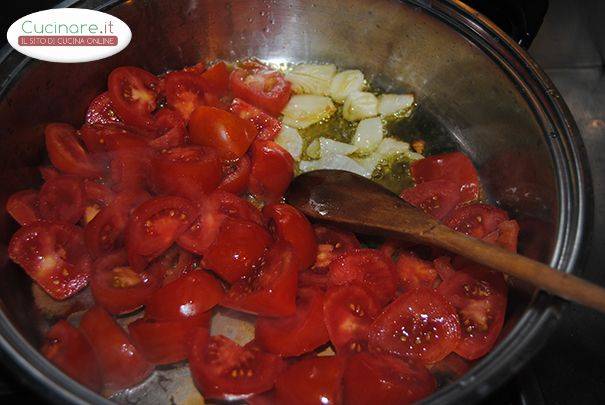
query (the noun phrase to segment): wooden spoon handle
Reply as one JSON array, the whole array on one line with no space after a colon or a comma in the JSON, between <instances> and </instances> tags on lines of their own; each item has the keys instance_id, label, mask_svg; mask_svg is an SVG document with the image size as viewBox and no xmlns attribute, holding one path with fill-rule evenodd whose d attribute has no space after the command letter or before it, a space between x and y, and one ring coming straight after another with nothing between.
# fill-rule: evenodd
<instances>
[{"instance_id":1,"label":"wooden spoon handle","mask_svg":"<svg viewBox=\"0 0 605 405\"><path fill-rule=\"evenodd\" d=\"M476 262L528 282L553 294L600 311L605 313L605 289L569 274L558 271L544 264L510 252L498 246L473 238L452 230L442 225L438 225L424 233L423 237L433 245L441 247L470 259Z\"/></svg>"}]
</instances>

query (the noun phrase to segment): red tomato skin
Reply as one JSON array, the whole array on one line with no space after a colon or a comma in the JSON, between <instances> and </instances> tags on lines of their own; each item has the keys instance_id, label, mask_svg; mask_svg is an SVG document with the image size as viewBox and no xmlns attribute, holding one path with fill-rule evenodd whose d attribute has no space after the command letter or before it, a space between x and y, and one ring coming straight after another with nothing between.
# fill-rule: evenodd
<instances>
[{"instance_id":1,"label":"red tomato skin","mask_svg":"<svg viewBox=\"0 0 605 405\"><path fill-rule=\"evenodd\" d=\"M69 223L39 221L29 225L21 227L12 237L8 247L9 257L23 268L26 273L52 297L57 300L63 300L75 294L87 285L91 271L91 259L83 243L83 234L82 229Z\"/></svg>"},{"instance_id":2,"label":"red tomato skin","mask_svg":"<svg viewBox=\"0 0 605 405\"><path fill-rule=\"evenodd\" d=\"M396 262L396 270L399 276L400 282L404 292L407 291L423 287L433 288L438 280L438 274L432 263L419 258L411 252L401 252Z\"/></svg>"},{"instance_id":3,"label":"red tomato skin","mask_svg":"<svg viewBox=\"0 0 605 405\"><path fill-rule=\"evenodd\" d=\"M268 391L273 387L278 376L284 368L284 362L277 356L263 352L256 347L248 345L242 347L222 335L209 337L202 331L198 331L194 337L189 356L189 365L194 382L206 399L242 399L252 395Z\"/></svg>"},{"instance_id":4,"label":"red tomato skin","mask_svg":"<svg viewBox=\"0 0 605 405\"><path fill-rule=\"evenodd\" d=\"M233 70L230 76L230 87L234 96L262 109L275 116L281 112L290 99L291 93L291 86L290 82L286 81L282 74L258 63L248 64L242 68L237 68ZM268 83L273 83L270 89L266 89Z\"/></svg>"},{"instance_id":5,"label":"red tomato skin","mask_svg":"<svg viewBox=\"0 0 605 405\"><path fill-rule=\"evenodd\" d=\"M397 280L392 260L377 250L371 249L357 249L346 253L340 256L330 264L328 276L328 285L344 285L352 283L357 283L365 287L378 301L383 307L394 298L397 288Z\"/></svg>"},{"instance_id":6,"label":"red tomato skin","mask_svg":"<svg viewBox=\"0 0 605 405\"><path fill-rule=\"evenodd\" d=\"M291 244L299 258L303 269L307 268L314 264L317 254L317 244L314 231L308 219L299 211L291 205L283 204L271 204L266 206L263 210L263 214L267 222L273 227L276 238L283 240Z\"/></svg>"},{"instance_id":7,"label":"red tomato skin","mask_svg":"<svg viewBox=\"0 0 605 405\"><path fill-rule=\"evenodd\" d=\"M219 303L225 294L222 286L218 280L207 272L202 270L192 270L192 271L155 291L147 302L146 311L146 318L159 321L171 321L193 319L198 319L205 316L205 313Z\"/></svg>"},{"instance_id":8,"label":"red tomato skin","mask_svg":"<svg viewBox=\"0 0 605 405\"><path fill-rule=\"evenodd\" d=\"M440 220L448 216L453 209L461 202L460 188L456 183L446 180L433 180L421 183L412 188L404 189L401 193L400 197L410 204L422 210L426 213Z\"/></svg>"},{"instance_id":9,"label":"red tomato skin","mask_svg":"<svg viewBox=\"0 0 605 405\"><path fill-rule=\"evenodd\" d=\"M294 162L290 154L275 142L258 140L253 143L251 149L251 171L249 183L249 190L258 197L269 202L276 202L281 198L288 187L294 175Z\"/></svg>"},{"instance_id":10,"label":"red tomato skin","mask_svg":"<svg viewBox=\"0 0 605 405\"><path fill-rule=\"evenodd\" d=\"M96 203L101 206L104 207L110 204L115 198L116 194L110 189L104 185L89 179L85 179L82 184L83 191L85 199L89 202Z\"/></svg>"},{"instance_id":11,"label":"red tomato skin","mask_svg":"<svg viewBox=\"0 0 605 405\"><path fill-rule=\"evenodd\" d=\"M410 169L412 176L416 183L422 183L427 181L443 179L451 181L460 186L461 203L471 202L476 200L479 195L479 180L477 172L472 162L467 156L460 152L453 152L428 157L417 161L412 164Z\"/></svg>"},{"instance_id":12,"label":"red tomato skin","mask_svg":"<svg viewBox=\"0 0 605 405\"><path fill-rule=\"evenodd\" d=\"M345 367L346 360L339 356L328 356L326 357L315 357L307 358L292 364L279 376L276 382L275 387L277 403L296 405L331 404L338 404L342 403L342 390L341 383Z\"/></svg>"},{"instance_id":13,"label":"red tomato skin","mask_svg":"<svg viewBox=\"0 0 605 405\"><path fill-rule=\"evenodd\" d=\"M50 160L55 167L67 174L88 177L96 177L102 175L103 171L91 158L76 135L76 131L72 126L65 124L53 123L46 126L44 131L46 146Z\"/></svg>"},{"instance_id":14,"label":"red tomato skin","mask_svg":"<svg viewBox=\"0 0 605 405\"><path fill-rule=\"evenodd\" d=\"M154 127L156 128L157 136L148 142L149 146L157 150L167 149L183 145L186 142L187 134L185 123L179 114L167 108L163 108L154 115Z\"/></svg>"},{"instance_id":15,"label":"red tomato skin","mask_svg":"<svg viewBox=\"0 0 605 405\"><path fill-rule=\"evenodd\" d=\"M204 82L200 76L186 71L175 71L166 74L163 79L166 96L167 105L178 112L184 120L188 120L192 112L196 108L205 104L204 99Z\"/></svg>"},{"instance_id":16,"label":"red tomato skin","mask_svg":"<svg viewBox=\"0 0 605 405\"><path fill-rule=\"evenodd\" d=\"M323 306L324 320L330 339L338 354L348 354L367 350L369 328L374 318L379 314L381 307L372 295L359 285L351 284L352 285L330 287L326 293Z\"/></svg>"},{"instance_id":17,"label":"red tomato skin","mask_svg":"<svg viewBox=\"0 0 605 405\"><path fill-rule=\"evenodd\" d=\"M107 91L100 94L92 100L86 113L85 121L89 124L101 124L120 123L121 120L115 111L111 103L111 99Z\"/></svg>"},{"instance_id":18,"label":"red tomato skin","mask_svg":"<svg viewBox=\"0 0 605 405\"><path fill-rule=\"evenodd\" d=\"M80 180L72 176L60 176L45 183L42 187L39 193L39 208L42 219L52 221L64 221L74 224L78 222L84 213L84 197Z\"/></svg>"},{"instance_id":19,"label":"red tomato skin","mask_svg":"<svg viewBox=\"0 0 605 405\"><path fill-rule=\"evenodd\" d=\"M203 319L166 321L155 321L141 318L128 325L128 330L133 343L139 348L146 359L156 365L166 365L176 363L186 359L189 351L189 344L196 329L204 326Z\"/></svg>"},{"instance_id":20,"label":"red tomato skin","mask_svg":"<svg viewBox=\"0 0 605 405\"><path fill-rule=\"evenodd\" d=\"M136 273L128 267L128 257L125 251L120 251L109 255L103 256L95 261L93 265L94 271L91 281L91 291L97 305L102 307L111 314L119 315L132 312L142 307L153 293L159 286L159 280L153 274L145 272L140 273ZM128 286L128 281L132 284Z\"/></svg>"},{"instance_id":21,"label":"red tomato skin","mask_svg":"<svg viewBox=\"0 0 605 405\"><path fill-rule=\"evenodd\" d=\"M494 243L514 253L517 253L518 236L520 231L519 223L515 220L507 220L498 224L497 229L484 237L483 240L492 243Z\"/></svg>"},{"instance_id":22,"label":"red tomato skin","mask_svg":"<svg viewBox=\"0 0 605 405\"><path fill-rule=\"evenodd\" d=\"M150 375L154 367L144 358L138 348L134 346L125 332L111 317L108 313L99 307L94 307L84 314L79 327L90 343L97 358L102 378L106 389L117 391L138 384Z\"/></svg>"},{"instance_id":23,"label":"red tomato skin","mask_svg":"<svg viewBox=\"0 0 605 405\"><path fill-rule=\"evenodd\" d=\"M436 387L436 382L434 378L425 367L412 360L396 358L388 355L375 355L363 352L355 355L348 360L343 379L343 393L344 403L354 405L371 405L376 404L395 405L415 403L435 391Z\"/></svg>"},{"instance_id":24,"label":"red tomato skin","mask_svg":"<svg viewBox=\"0 0 605 405\"><path fill-rule=\"evenodd\" d=\"M403 294L394 301L375 319L370 328L369 339L369 347L371 352L378 353L387 353L416 359L425 364L432 364L442 359L453 351L460 341L460 324L455 310L444 297L430 289L416 289ZM419 314L427 315L420 319ZM420 347L420 342L426 345Z\"/></svg>"},{"instance_id":25,"label":"red tomato skin","mask_svg":"<svg viewBox=\"0 0 605 405\"><path fill-rule=\"evenodd\" d=\"M190 142L203 146L208 146L217 148L222 158L227 160L239 158L246 153L250 145L257 135L256 129L250 122L243 120L231 113L217 108L202 106L194 110L189 121Z\"/></svg>"},{"instance_id":26,"label":"red tomato skin","mask_svg":"<svg viewBox=\"0 0 605 405\"><path fill-rule=\"evenodd\" d=\"M157 152L151 162L151 177L154 188L158 194L175 195L195 199L212 191L217 188L221 181L222 171L221 163L218 154L214 148L194 146L187 146L174 148Z\"/></svg>"},{"instance_id":27,"label":"red tomato skin","mask_svg":"<svg viewBox=\"0 0 605 405\"><path fill-rule=\"evenodd\" d=\"M223 178L220 185L219 184L218 189L235 194L239 194L246 191L248 185L251 169L251 165L250 158L246 155L245 155L234 161L226 161L223 165Z\"/></svg>"},{"instance_id":28,"label":"red tomato skin","mask_svg":"<svg viewBox=\"0 0 605 405\"><path fill-rule=\"evenodd\" d=\"M206 91L215 95L221 97L227 94L229 89L229 70L225 62L221 61L209 67L201 74L203 85Z\"/></svg>"},{"instance_id":29,"label":"red tomato skin","mask_svg":"<svg viewBox=\"0 0 605 405\"><path fill-rule=\"evenodd\" d=\"M148 175L150 171L150 161L152 154L151 148L145 147L136 149L124 148L112 152L112 158L110 164L110 177L112 184L112 189L117 192L135 189L147 189L148 185Z\"/></svg>"},{"instance_id":30,"label":"red tomato skin","mask_svg":"<svg viewBox=\"0 0 605 405\"><path fill-rule=\"evenodd\" d=\"M209 246L204 255L202 262L203 267L212 271L217 274L226 281L232 284L251 273L254 265L257 265L272 241L271 237L265 229L254 222L248 221L230 219L226 219L223 223L214 242Z\"/></svg>"},{"instance_id":31,"label":"red tomato skin","mask_svg":"<svg viewBox=\"0 0 605 405\"><path fill-rule=\"evenodd\" d=\"M259 140L267 140L272 141L277 137L281 129L282 125L280 121L270 115L238 98L235 98L230 106L230 110L235 114L241 118L249 121L257 128Z\"/></svg>"},{"instance_id":32,"label":"red tomato skin","mask_svg":"<svg viewBox=\"0 0 605 405\"><path fill-rule=\"evenodd\" d=\"M445 220L445 225L455 230L476 238L482 238L495 231L501 222L508 220L508 215L505 211L489 205L477 203L469 205L462 206L453 211L449 217Z\"/></svg>"},{"instance_id":33,"label":"red tomato skin","mask_svg":"<svg viewBox=\"0 0 605 405\"><path fill-rule=\"evenodd\" d=\"M47 332L45 342L40 350L43 355L56 366L69 376L94 391L100 392L102 386L102 382L96 359L93 353L92 348L82 333L64 320L60 320Z\"/></svg>"},{"instance_id":34,"label":"red tomato skin","mask_svg":"<svg viewBox=\"0 0 605 405\"><path fill-rule=\"evenodd\" d=\"M297 277L300 266L298 259L290 245L279 240L269 250L265 256L261 265L249 276L232 285L221 303L222 306L253 314L264 316L290 316L296 314L296 297Z\"/></svg>"},{"instance_id":35,"label":"red tomato skin","mask_svg":"<svg viewBox=\"0 0 605 405\"><path fill-rule=\"evenodd\" d=\"M6 211L10 214L13 219L23 226L31 224L41 219L39 210L38 191L31 189L16 192L9 197L6 204Z\"/></svg>"},{"instance_id":36,"label":"red tomato skin","mask_svg":"<svg viewBox=\"0 0 605 405\"><path fill-rule=\"evenodd\" d=\"M157 89L159 81L154 75L142 69L135 67L118 67L109 74L108 81L109 96L114 109L123 121L127 124L140 127L149 128L153 126L153 120L151 114L157 107Z\"/></svg>"},{"instance_id":37,"label":"red tomato skin","mask_svg":"<svg viewBox=\"0 0 605 405\"><path fill-rule=\"evenodd\" d=\"M324 294L318 289L308 288L298 290L297 309L293 316L278 318L258 317L255 328L255 340L264 350L285 357L298 356L308 352L328 342L329 336L323 320L323 302Z\"/></svg>"}]
</instances>

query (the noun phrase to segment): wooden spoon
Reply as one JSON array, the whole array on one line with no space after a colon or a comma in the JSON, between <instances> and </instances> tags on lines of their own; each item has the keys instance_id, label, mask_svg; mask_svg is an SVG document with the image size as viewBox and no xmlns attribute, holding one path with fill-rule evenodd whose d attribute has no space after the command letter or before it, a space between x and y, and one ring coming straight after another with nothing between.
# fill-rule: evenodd
<instances>
[{"instance_id":1,"label":"wooden spoon","mask_svg":"<svg viewBox=\"0 0 605 405\"><path fill-rule=\"evenodd\" d=\"M556 270L544 264L510 252L500 247L452 230L376 183L361 176L349 172L337 170L318 170L298 176L292 183L286 194L287 202L296 207L309 217L340 226L358 233L391 237L440 247L465 257L473 261L530 283L553 294L598 310L605 313L605 289L576 277Z\"/></svg>"}]
</instances>

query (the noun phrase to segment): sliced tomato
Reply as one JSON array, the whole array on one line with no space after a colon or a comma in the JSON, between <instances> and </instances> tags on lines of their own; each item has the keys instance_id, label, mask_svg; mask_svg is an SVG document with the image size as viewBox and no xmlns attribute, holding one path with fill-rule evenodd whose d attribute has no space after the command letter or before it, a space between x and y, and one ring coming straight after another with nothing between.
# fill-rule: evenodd
<instances>
[{"instance_id":1,"label":"sliced tomato","mask_svg":"<svg viewBox=\"0 0 605 405\"><path fill-rule=\"evenodd\" d=\"M146 148L128 149L121 149L112 153L112 157L110 165L110 176L112 184L112 188L116 191L120 191L136 189L146 189L148 181L147 177L150 171L150 165L152 153L151 148Z\"/></svg>"},{"instance_id":2,"label":"sliced tomato","mask_svg":"<svg viewBox=\"0 0 605 405\"><path fill-rule=\"evenodd\" d=\"M209 246L204 255L202 262L203 267L214 272L227 282L234 283L252 272L254 266L258 264L272 241L270 234L261 226L251 221L237 220L228 218L223 222L214 242Z\"/></svg>"},{"instance_id":3,"label":"sliced tomato","mask_svg":"<svg viewBox=\"0 0 605 405\"><path fill-rule=\"evenodd\" d=\"M447 180L438 179L421 183L412 188L404 189L401 194L400 197L410 204L422 210L426 213L440 220L446 217L461 201L460 187L454 182Z\"/></svg>"},{"instance_id":4,"label":"sliced tomato","mask_svg":"<svg viewBox=\"0 0 605 405\"><path fill-rule=\"evenodd\" d=\"M256 268L252 274L232 285L220 305L241 311L264 316L289 316L296 313L296 296L297 276L300 266L290 245L284 242L277 242L270 249L264 258L263 263Z\"/></svg>"},{"instance_id":5,"label":"sliced tomato","mask_svg":"<svg viewBox=\"0 0 605 405\"><path fill-rule=\"evenodd\" d=\"M153 273L143 272L135 272L128 264L128 254L124 251L119 251L102 257L95 261L93 266L94 270L91 281L91 291L96 303L112 314L118 315L132 312L142 307L153 293L159 286L159 281Z\"/></svg>"},{"instance_id":6,"label":"sliced tomato","mask_svg":"<svg viewBox=\"0 0 605 405\"><path fill-rule=\"evenodd\" d=\"M147 302L146 311L146 318L161 321L166 321L186 319L196 319L203 318L206 312L212 308L220 302L224 295L223 287L217 279L207 272L202 270L193 270L185 275L155 291Z\"/></svg>"},{"instance_id":7,"label":"sliced tomato","mask_svg":"<svg viewBox=\"0 0 605 405\"><path fill-rule=\"evenodd\" d=\"M211 93L219 97L221 97L227 94L229 89L229 70L225 62L219 61L205 70L201 74L206 92Z\"/></svg>"},{"instance_id":8,"label":"sliced tomato","mask_svg":"<svg viewBox=\"0 0 605 405\"><path fill-rule=\"evenodd\" d=\"M252 123L256 128L258 132L258 139L263 140L269 140L271 141L275 139L281 130L281 122L272 116L244 101L238 98L235 98L230 106L230 110L239 117Z\"/></svg>"},{"instance_id":9,"label":"sliced tomato","mask_svg":"<svg viewBox=\"0 0 605 405\"><path fill-rule=\"evenodd\" d=\"M486 235L483 239L485 241L496 244L514 253L517 252L518 237L520 229L519 224L514 220L507 220L499 223L496 230Z\"/></svg>"},{"instance_id":10,"label":"sliced tomato","mask_svg":"<svg viewBox=\"0 0 605 405\"><path fill-rule=\"evenodd\" d=\"M104 185L98 182L89 179L85 179L82 183L83 191L85 199L89 202L97 203L99 206L103 207L107 206L115 199L116 195L111 189Z\"/></svg>"},{"instance_id":11,"label":"sliced tomato","mask_svg":"<svg viewBox=\"0 0 605 405\"><path fill-rule=\"evenodd\" d=\"M192 114L189 123L189 129L191 142L203 146L209 146L217 148L223 159L235 159L239 158L246 153L250 145L257 135L257 130L250 122L246 121L231 113L214 107L198 107Z\"/></svg>"},{"instance_id":12,"label":"sliced tomato","mask_svg":"<svg viewBox=\"0 0 605 405\"><path fill-rule=\"evenodd\" d=\"M492 349L499 335L503 325L507 301L507 286L502 274L476 265L455 272L451 277L443 282L438 288L438 292L445 296L450 303L457 311L461 326L461 340L454 351L461 356L467 359L472 360L482 357Z\"/></svg>"},{"instance_id":13,"label":"sliced tomato","mask_svg":"<svg viewBox=\"0 0 605 405\"><path fill-rule=\"evenodd\" d=\"M447 280L453 275L455 271L451 263L451 258L447 256L441 256L434 260L433 261L433 265L439 276L442 280Z\"/></svg>"},{"instance_id":14,"label":"sliced tomato","mask_svg":"<svg viewBox=\"0 0 605 405\"><path fill-rule=\"evenodd\" d=\"M45 182L58 177L60 176L60 173L52 166L41 166L38 168L42 178Z\"/></svg>"},{"instance_id":15,"label":"sliced tomato","mask_svg":"<svg viewBox=\"0 0 605 405\"><path fill-rule=\"evenodd\" d=\"M153 367L143 356L137 347L133 345L126 333L105 310L99 307L94 307L85 313L80 322L80 328L90 343L96 356L104 385L107 390L120 390L134 385L141 382L151 374Z\"/></svg>"},{"instance_id":16,"label":"sliced tomato","mask_svg":"<svg viewBox=\"0 0 605 405\"><path fill-rule=\"evenodd\" d=\"M121 125L109 124L105 125L95 124L93 125L84 125L80 130L81 138L89 151L93 153L107 153L125 149L131 150L138 149L145 149L148 145L149 139L132 128Z\"/></svg>"},{"instance_id":17,"label":"sliced tomato","mask_svg":"<svg viewBox=\"0 0 605 405\"><path fill-rule=\"evenodd\" d=\"M6 206L6 210L11 216L11 217L21 225L28 225L41 219L41 215L39 209L38 191L31 189L30 189L17 192L11 195L7 201Z\"/></svg>"},{"instance_id":18,"label":"sliced tomato","mask_svg":"<svg viewBox=\"0 0 605 405\"><path fill-rule=\"evenodd\" d=\"M283 74L264 65L254 62L241 64L241 66L233 70L230 76L230 82L231 90L234 96L242 99L253 105L262 109L275 116L281 112L290 99L291 93L291 84L284 78Z\"/></svg>"},{"instance_id":19,"label":"sliced tomato","mask_svg":"<svg viewBox=\"0 0 605 405\"><path fill-rule=\"evenodd\" d=\"M410 359L402 359L387 355L375 355L368 353L359 353L349 359L344 374L343 383L344 403L354 405L368 405L379 404L383 405L408 404L414 403L426 397L436 390L436 380L423 365Z\"/></svg>"},{"instance_id":20,"label":"sliced tomato","mask_svg":"<svg viewBox=\"0 0 605 405\"><path fill-rule=\"evenodd\" d=\"M204 81L200 75L184 71L175 71L169 73L164 76L164 90L166 94L167 105L171 108L179 112L184 120L188 120L193 110L200 106L205 105L204 98Z\"/></svg>"},{"instance_id":21,"label":"sliced tomato","mask_svg":"<svg viewBox=\"0 0 605 405\"><path fill-rule=\"evenodd\" d=\"M504 211L489 205L479 203L463 206L456 209L445 222L447 226L457 231L473 237L481 239L490 233L495 231L501 222L508 220L508 214Z\"/></svg>"},{"instance_id":22,"label":"sliced tomato","mask_svg":"<svg viewBox=\"0 0 605 405\"><path fill-rule=\"evenodd\" d=\"M39 208L41 216L44 220L59 221L63 221L76 224L82 217L84 212L84 197L82 189L81 182L78 178L69 176L61 176L45 183L42 187L39 194Z\"/></svg>"},{"instance_id":23,"label":"sliced tomato","mask_svg":"<svg viewBox=\"0 0 605 405\"><path fill-rule=\"evenodd\" d=\"M251 204L245 200L233 194L218 190L209 195L208 198L201 202L199 209L200 215L188 230L178 238L179 245L185 249L194 253L203 255L216 238L223 222L227 217L235 219L240 219L254 222L260 225L264 224L260 212Z\"/></svg>"},{"instance_id":24,"label":"sliced tomato","mask_svg":"<svg viewBox=\"0 0 605 405\"><path fill-rule=\"evenodd\" d=\"M418 289L407 292L399 297L392 303L378 316L370 327L369 340L369 347L371 351L379 353L387 353L417 359L424 364L434 363L442 359L453 351L460 342L461 330L456 311L443 296L429 289Z\"/></svg>"},{"instance_id":25,"label":"sliced tomato","mask_svg":"<svg viewBox=\"0 0 605 405\"><path fill-rule=\"evenodd\" d=\"M154 125L156 129L157 135L154 139L150 140L149 144L152 148L161 150L164 149L183 145L186 142L187 134L185 123L179 114L167 108L163 108L155 114L154 118L155 120Z\"/></svg>"},{"instance_id":26,"label":"sliced tomato","mask_svg":"<svg viewBox=\"0 0 605 405\"><path fill-rule=\"evenodd\" d=\"M422 287L434 288L439 279L438 273L432 263L421 259L411 252L401 252L396 262L395 266L404 292Z\"/></svg>"},{"instance_id":27,"label":"sliced tomato","mask_svg":"<svg viewBox=\"0 0 605 405\"><path fill-rule=\"evenodd\" d=\"M123 246L125 230L127 225L129 216L133 209L151 197L146 192L136 191L124 191L116 195L113 201L106 207L101 209L90 222L86 225L84 236L86 245L92 257L97 258L116 250Z\"/></svg>"},{"instance_id":28,"label":"sliced tomato","mask_svg":"<svg viewBox=\"0 0 605 405\"><path fill-rule=\"evenodd\" d=\"M53 165L64 173L69 174L87 177L96 177L102 175L103 171L91 158L76 135L76 131L71 125L57 123L55 124L48 124L45 128L45 140L49 158Z\"/></svg>"},{"instance_id":29,"label":"sliced tomato","mask_svg":"<svg viewBox=\"0 0 605 405\"><path fill-rule=\"evenodd\" d=\"M382 309L375 298L359 285L352 284L344 286L329 287L324 300L324 321L332 343L339 354L355 353L367 350L369 328L373 320Z\"/></svg>"},{"instance_id":30,"label":"sliced tomato","mask_svg":"<svg viewBox=\"0 0 605 405\"><path fill-rule=\"evenodd\" d=\"M342 379L345 367L346 360L339 356L329 356L327 357L313 357L304 359L289 366L279 377L276 382L275 387L277 403L290 404L338 404L342 403Z\"/></svg>"},{"instance_id":31,"label":"sliced tomato","mask_svg":"<svg viewBox=\"0 0 605 405\"><path fill-rule=\"evenodd\" d=\"M152 198L138 206L132 213L126 232L126 244L129 255L141 255L153 259L169 248L182 233L189 228L196 217L197 211L193 203L183 197L169 196ZM135 270L140 270L134 262Z\"/></svg>"},{"instance_id":32,"label":"sliced tomato","mask_svg":"<svg viewBox=\"0 0 605 405\"><path fill-rule=\"evenodd\" d=\"M23 268L27 274L55 299L60 300L70 297L82 289L87 285L91 271L91 259L83 242L83 232L81 228L68 223L39 221L21 228L12 236L8 249L9 257Z\"/></svg>"},{"instance_id":33,"label":"sliced tomato","mask_svg":"<svg viewBox=\"0 0 605 405\"><path fill-rule=\"evenodd\" d=\"M144 319L139 319L128 325L128 331L133 342L141 351L147 360L157 365L166 365L182 361L186 359L188 355L190 346L189 345L197 328L203 327L203 321L199 319L187 320L165 321L157 321Z\"/></svg>"},{"instance_id":34,"label":"sliced tomato","mask_svg":"<svg viewBox=\"0 0 605 405\"><path fill-rule=\"evenodd\" d=\"M269 224L269 227L273 229L276 238L286 241L293 247L303 269L307 268L314 264L317 254L317 244L314 231L308 219L299 211L294 207L284 203L267 205L263 210L263 214Z\"/></svg>"},{"instance_id":35,"label":"sliced tomato","mask_svg":"<svg viewBox=\"0 0 605 405\"><path fill-rule=\"evenodd\" d=\"M108 78L109 97L115 110L122 120L127 124L142 127L153 127L153 119L151 113L157 108L157 93L159 81L157 77L142 69L135 67L118 67L111 72Z\"/></svg>"},{"instance_id":36,"label":"sliced tomato","mask_svg":"<svg viewBox=\"0 0 605 405\"><path fill-rule=\"evenodd\" d=\"M250 191L258 197L268 202L277 202L281 198L288 187L294 175L294 162L290 154L275 142L258 140L253 143L251 149L251 164L252 162L249 184Z\"/></svg>"},{"instance_id":37,"label":"sliced tomato","mask_svg":"<svg viewBox=\"0 0 605 405\"><path fill-rule=\"evenodd\" d=\"M180 278L182 276L193 270L199 269L200 265L199 258L195 257L189 252L175 244L163 254L154 260L150 267L149 271L155 274L161 282L162 285L165 285Z\"/></svg>"},{"instance_id":38,"label":"sliced tomato","mask_svg":"<svg viewBox=\"0 0 605 405\"><path fill-rule=\"evenodd\" d=\"M317 288L303 288L298 290L298 295L296 303L296 313L292 316L277 318L261 317L257 319L255 330L255 341L265 350L285 357L296 356L306 353L328 342L329 336L323 320L323 302L324 294Z\"/></svg>"},{"instance_id":39,"label":"sliced tomato","mask_svg":"<svg viewBox=\"0 0 605 405\"><path fill-rule=\"evenodd\" d=\"M102 386L102 382L97 362L91 347L87 340L79 330L72 326L66 320L60 320L47 332L44 344L40 350L43 355L63 372L75 380L94 391L100 391Z\"/></svg>"},{"instance_id":40,"label":"sliced tomato","mask_svg":"<svg viewBox=\"0 0 605 405\"><path fill-rule=\"evenodd\" d=\"M92 100L87 110L85 119L87 124L99 124L120 123L121 119L114 110L109 94L107 91L100 94Z\"/></svg>"},{"instance_id":41,"label":"sliced tomato","mask_svg":"<svg viewBox=\"0 0 605 405\"><path fill-rule=\"evenodd\" d=\"M472 162L467 156L460 152L453 152L428 157L414 162L411 166L411 173L416 183L422 183L434 180L447 180L452 182L459 186L461 203L475 201L479 195L479 180L477 172Z\"/></svg>"},{"instance_id":42,"label":"sliced tomato","mask_svg":"<svg viewBox=\"0 0 605 405\"><path fill-rule=\"evenodd\" d=\"M223 162L223 178L221 183L217 189L236 194L242 193L247 190L251 169L251 165L250 158L246 155L244 155L238 159Z\"/></svg>"},{"instance_id":43,"label":"sliced tomato","mask_svg":"<svg viewBox=\"0 0 605 405\"><path fill-rule=\"evenodd\" d=\"M214 148L192 145L163 150L156 153L151 163L151 179L155 189L159 194L176 195L194 199L209 193L218 187L221 181L222 171L221 163L218 154Z\"/></svg>"},{"instance_id":44,"label":"sliced tomato","mask_svg":"<svg viewBox=\"0 0 605 405\"><path fill-rule=\"evenodd\" d=\"M397 280L392 260L381 253L380 251L371 249L357 249L343 254L332 262L329 267L328 280L329 285L345 285L353 283L358 283L368 290L378 301L383 307L394 298L397 287Z\"/></svg>"},{"instance_id":45,"label":"sliced tomato","mask_svg":"<svg viewBox=\"0 0 605 405\"><path fill-rule=\"evenodd\" d=\"M192 376L195 383L205 398L214 399L239 399L270 390L284 367L284 363L278 356L264 352L253 346L247 346L241 347L231 340L223 336L212 336L208 338L203 332L199 332L195 335L189 357L189 362Z\"/></svg>"}]
</instances>

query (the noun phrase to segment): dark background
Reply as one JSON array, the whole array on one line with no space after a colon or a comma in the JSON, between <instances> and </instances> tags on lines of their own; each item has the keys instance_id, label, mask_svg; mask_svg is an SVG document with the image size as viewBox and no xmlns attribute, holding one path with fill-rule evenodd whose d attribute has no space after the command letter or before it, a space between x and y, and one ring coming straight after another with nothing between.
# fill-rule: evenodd
<instances>
[{"instance_id":1,"label":"dark background","mask_svg":"<svg viewBox=\"0 0 605 405\"><path fill-rule=\"evenodd\" d=\"M564 0L470 0L466 2L487 15L523 46L528 47L531 54L546 71L563 95L575 118L586 146L592 171L595 200L595 214L593 238L583 276L592 281L605 286L605 273L602 269L605 258L605 82L603 76L603 58L605 54L605 0L568 1ZM572 304L566 308L563 318L545 346L517 376L484 402L491 404L590 404L605 403L605 316ZM19 401L43 402L0 366L0 403L11 403ZM58 1L40 0L21 0L4 6L0 21L0 28L4 34L11 22L28 13L52 7ZM0 45L7 41L3 33Z\"/></svg>"}]
</instances>

